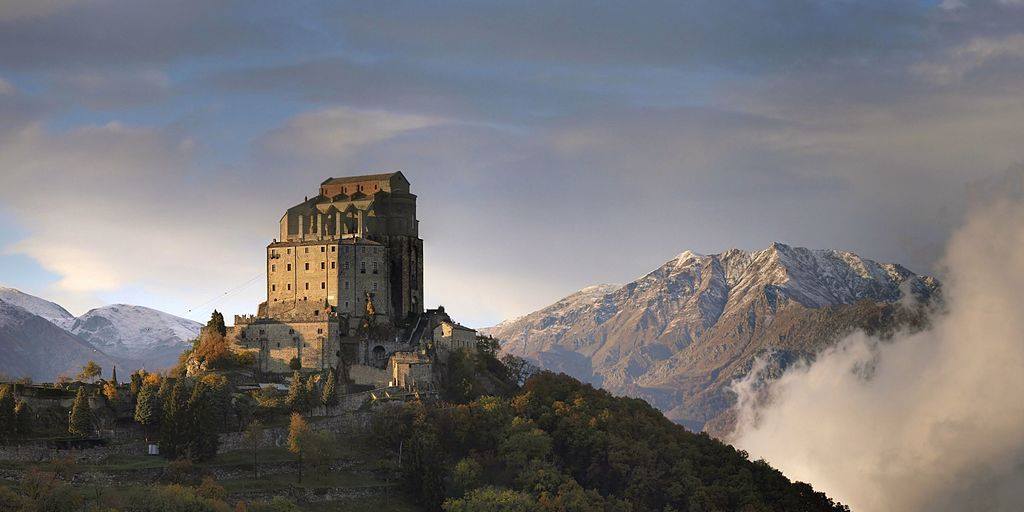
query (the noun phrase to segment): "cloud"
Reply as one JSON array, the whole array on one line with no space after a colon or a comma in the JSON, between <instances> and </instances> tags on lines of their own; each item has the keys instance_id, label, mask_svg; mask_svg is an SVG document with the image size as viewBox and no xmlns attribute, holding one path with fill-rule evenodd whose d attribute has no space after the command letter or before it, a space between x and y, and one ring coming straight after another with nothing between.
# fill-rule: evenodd
<instances>
[{"instance_id":1,"label":"cloud","mask_svg":"<svg viewBox=\"0 0 1024 512\"><path fill-rule=\"evenodd\" d=\"M345 107L332 107L298 115L288 120L284 125L272 131L263 138L262 143L269 151L303 159L343 159L352 155L356 150L370 144L377 143L407 132L445 123L442 119L416 115L390 113L385 111L361 110Z\"/></svg>"},{"instance_id":2,"label":"cloud","mask_svg":"<svg viewBox=\"0 0 1024 512\"><path fill-rule=\"evenodd\" d=\"M939 85L951 85L959 82L969 74L994 62L1004 59L1024 59L1024 34L1012 34L1000 38L980 37L975 38L964 44L951 50L942 60L915 64L911 69L913 73L929 81Z\"/></svg>"},{"instance_id":3,"label":"cloud","mask_svg":"<svg viewBox=\"0 0 1024 512\"><path fill-rule=\"evenodd\" d=\"M34 0L26 2L12 1L6 1L0 4L0 22L11 21L26 20L48 16L61 10L77 3L83 3L83 0Z\"/></svg>"},{"instance_id":4,"label":"cloud","mask_svg":"<svg viewBox=\"0 0 1024 512\"><path fill-rule=\"evenodd\" d=\"M153 103L166 97L171 90L171 81L166 73L154 68L131 68L112 70L89 69L67 70L54 74L51 81L53 95L93 109L105 109Z\"/></svg>"},{"instance_id":5,"label":"cloud","mask_svg":"<svg viewBox=\"0 0 1024 512\"><path fill-rule=\"evenodd\" d=\"M972 213L966 224L952 236L945 253L947 312L935 317L930 330L915 334L900 334L890 341L878 341L858 333L819 355L814 363L796 366L758 392L747 382L737 385L741 406L735 444L785 472L789 477L808 482L858 511L1016 511L1024 498L1024 408L1019 396L1024 386L1024 320L1019 313L1019 294L1024 284L1024 205L1002 201Z\"/></svg>"}]
</instances>

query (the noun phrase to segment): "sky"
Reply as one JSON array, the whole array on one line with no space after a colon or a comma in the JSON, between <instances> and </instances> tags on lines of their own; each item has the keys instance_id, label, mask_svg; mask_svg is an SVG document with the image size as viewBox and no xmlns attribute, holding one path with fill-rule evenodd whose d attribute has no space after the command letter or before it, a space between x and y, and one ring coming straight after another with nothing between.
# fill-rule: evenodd
<instances>
[{"instance_id":1,"label":"sky","mask_svg":"<svg viewBox=\"0 0 1024 512\"><path fill-rule=\"evenodd\" d=\"M285 209L312 195L325 177L401 170L413 184L424 243L426 305L443 305L460 322L481 327L534 310L589 284L631 281L686 249L708 254L731 248L759 249L775 241L810 247L851 250L871 259L898 262L920 273L938 272L943 244L965 212L966 185L1024 162L1024 2L1017 0L916 2L829 1L415 2L0 0L0 283L57 301L76 314L107 303L136 303L202 321L215 307L229 315L253 312L264 294L264 252Z\"/></svg>"}]
</instances>

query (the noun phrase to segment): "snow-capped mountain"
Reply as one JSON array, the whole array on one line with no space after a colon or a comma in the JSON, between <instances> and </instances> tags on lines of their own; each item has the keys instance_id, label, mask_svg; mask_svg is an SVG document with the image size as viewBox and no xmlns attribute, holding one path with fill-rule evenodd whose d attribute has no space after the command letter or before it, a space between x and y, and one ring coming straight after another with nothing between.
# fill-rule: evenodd
<instances>
[{"instance_id":1,"label":"snow-capped mountain","mask_svg":"<svg viewBox=\"0 0 1024 512\"><path fill-rule=\"evenodd\" d=\"M0 303L9 306L3 310L11 319L0 318L0 339L6 336L20 344L23 340L46 336L48 340L61 342L45 344L57 361L72 360L83 352L80 346L85 346L91 351L97 351L112 363L116 362L129 371L139 367L155 370L169 367L175 364L181 352L189 347L189 342L197 336L202 324L153 309L140 306L117 304L94 309L77 318L57 304L12 288L0 287ZM24 314L45 320L64 333L56 336L53 329L41 328L38 335L16 330L16 326L25 325ZM35 378L53 378L57 374L30 373ZM30 368L50 367L41 362L27 363ZM8 374L19 378L20 373L14 371ZM59 353L67 345L67 354ZM46 357L47 352L40 352L39 357ZM0 356L0 363L6 362Z\"/></svg>"},{"instance_id":2,"label":"snow-capped mountain","mask_svg":"<svg viewBox=\"0 0 1024 512\"><path fill-rule=\"evenodd\" d=\"M24 293L14 288L0 287L0 301L20 307L35 315L39 316L64 329L69 329L76 319L71 313L59 305L38 297Z\"/></svg>"},{"instance_id":3,"label":"snow-capped mountain","mask_svg":"<svg viewBox=\"0 0 1024 512\"><path fill-rule=\"evenodd\" d=\"M750 252L735 249L712 255L683 252L654 271L624 286L604 285L586 288L538 311L484 331L504 341L503 350L537 361L541 367L565 372L615 392L645 398L663 410L667 416L692 428L702 428L728 410L733 400L726 390L732 380L745 374L758 356L782 367L802 357L808 357L857 327L881 332L901 323L920 322L925 313L909 304L930 301L940 288L935 278L917 275L898 264L881 264L845 251L804 249L776 243L763 250Z\"/></svg>"},{"instance_id":4,"label":"snow-capped mountain","mask_svg":"<svg viewBox=\"0 0 1024 512\"><path fill-rule=\"evenodd\" d=\"M88 360L96 361L103 369L104 375L108 377L113 366L122 363L68 332L58 327L50 321L23 308L5 301L0 301L0 373L11 378L29 377L37 381L51 381L61 374L73 377Z\"/></svg>"},{"instance_id":5,"label":"snow-capped mountain","mask_svg":"<svg viewBox=\"0 0 1024 512\"><path fill-rule=\"evenodd\" d=\"M121 304L115 304L91 310L76 319L70 328L71 332L112 356L138 360L150 368L163 368L173 365L182 351L188 348L189 342L197 336L203 324L146 307Z\"/></svg>"}]
</instances>

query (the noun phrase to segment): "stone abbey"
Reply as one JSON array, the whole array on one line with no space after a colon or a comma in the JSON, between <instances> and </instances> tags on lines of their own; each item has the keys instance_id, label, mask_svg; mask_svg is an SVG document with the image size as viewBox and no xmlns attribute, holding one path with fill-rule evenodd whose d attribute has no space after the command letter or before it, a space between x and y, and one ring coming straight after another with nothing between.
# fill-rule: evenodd
<instances>
[{"instance_id":1,"label":"stone abbey","mask_svg":"<svg viewBox=\"0 0 1024 512\"><path fill-rule=\"evenodd\" d=\"M410 192L410 183L401 172L326 179L317 194L288 209L280 219L279 236L266 247L267 296L255 316L236 316L233 334L236 350L256 352L260 372L270 373L335 370L349 383L423 388L431 386L434 362L448 350L468 348L475 342L475 332L452 321L443 309L423 310L423 246L416 214L416 196Z\"/></svg>"}]
</instances>

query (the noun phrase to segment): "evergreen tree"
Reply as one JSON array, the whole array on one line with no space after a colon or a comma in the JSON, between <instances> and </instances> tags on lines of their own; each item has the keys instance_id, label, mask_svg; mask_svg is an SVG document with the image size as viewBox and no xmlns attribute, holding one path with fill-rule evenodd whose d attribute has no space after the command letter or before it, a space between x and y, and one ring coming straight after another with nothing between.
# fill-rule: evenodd
<instances>
[{"instance_id":1,"label":"evergreen tree","mask_svg":"<svg viewBox=\"0 0 1024 512\"><path fill-rule=\"evenodd\" d=\"M84 387L79 387L77 394L72 406L68 429L69 433L75 436L84 437L93 433L93 416L89 405L89 401Z\"/></svg>"},{"instance_id":2,"label":"evergreen tree","mask_svg":"<svg viewBox=\"0 0 1024 512\"><path fill-rule=\"evenodd\" d=\"M162 413L161 404L159 394L159 386L152 383L144 385L138 393L135 406L134 420L148 430L152 428L158 424Z\"/></svg>"},{"instance_id":3,"label":"evergreen tree","mask_svg":"<svg viewBox=\"0 0 1024 512\"><path fill-rule=\"evenodd\" d=\"M223 336L227 334L225 321L223 316L218 310L214 310L209 321L205 327L212 332L215 332Z\"/></svg>"},{"instance_id":4,"label":"evergreen tree","mask_svg":"<svg viewBox=\"0 0 1024 512\"><path fill-rule=\"evenodd\" d=\"M323 405L330 407L338 404L338 398L336 386L336 378L334 370L328 372L328 375L321 394L321 401Z\"/></svg>"},{"instance_id":5,"label":"evergreen tree","mask_svg":"<svg viewBox=\"0 0 1024 512\"><path fill-rule=\"evenodd\" d=\"M292 412L300 412L305 409L306 395L306 389L300 372L296 371L293 374L286 399L286 405Z\"/></svg>"},{"instance_id":6,"label":"evergreen tree","mask_svg":"<svg viewBox=\"0 0 1024 512\"><path fill-rule=\"evenodd\" d=\"M14 388L9 384L0 385L0 440L6 440L14 436L16 432L15 405Z\"/></svg>"},{"instance_id":7,"label":"evergreen tree","mask_svg":"<svg viewBox=\"0 0 1024 512\"><path fill-rule=\"evenodd\" d=\"M200 380L195 386L188 404L188 413L190 425L187 452L191 459L197 462L210 459L216 455L219 444L218 434L220 422L214 396L215 392L206 381Z\"/></svg>"},{"instance_id":8,"label":"evergreen tree","mask_svg":"<svg viewBox=\"0 0 1024 512\"><path fill-rule=\"evenodd\" d=\"M177 379L167 399L163 401L163 416L161 422L161 429L160 448L161 454L170 459L176 459L186 455L187 446L192 434L192 426L189 416L188 404L190 396L190 392L184 379Z\"/></svg>"},{"instance_id":9,"label":"evergreen tree","mask_svg":"<svg viewBox=\"0 0 1024 512\"><path fill-rule=\"evenodd\" d=\"M118 382L116 368L116 364L112 369L112 375L111 380L114 385L118 385Z\"/></svg>"}]
</instances>

